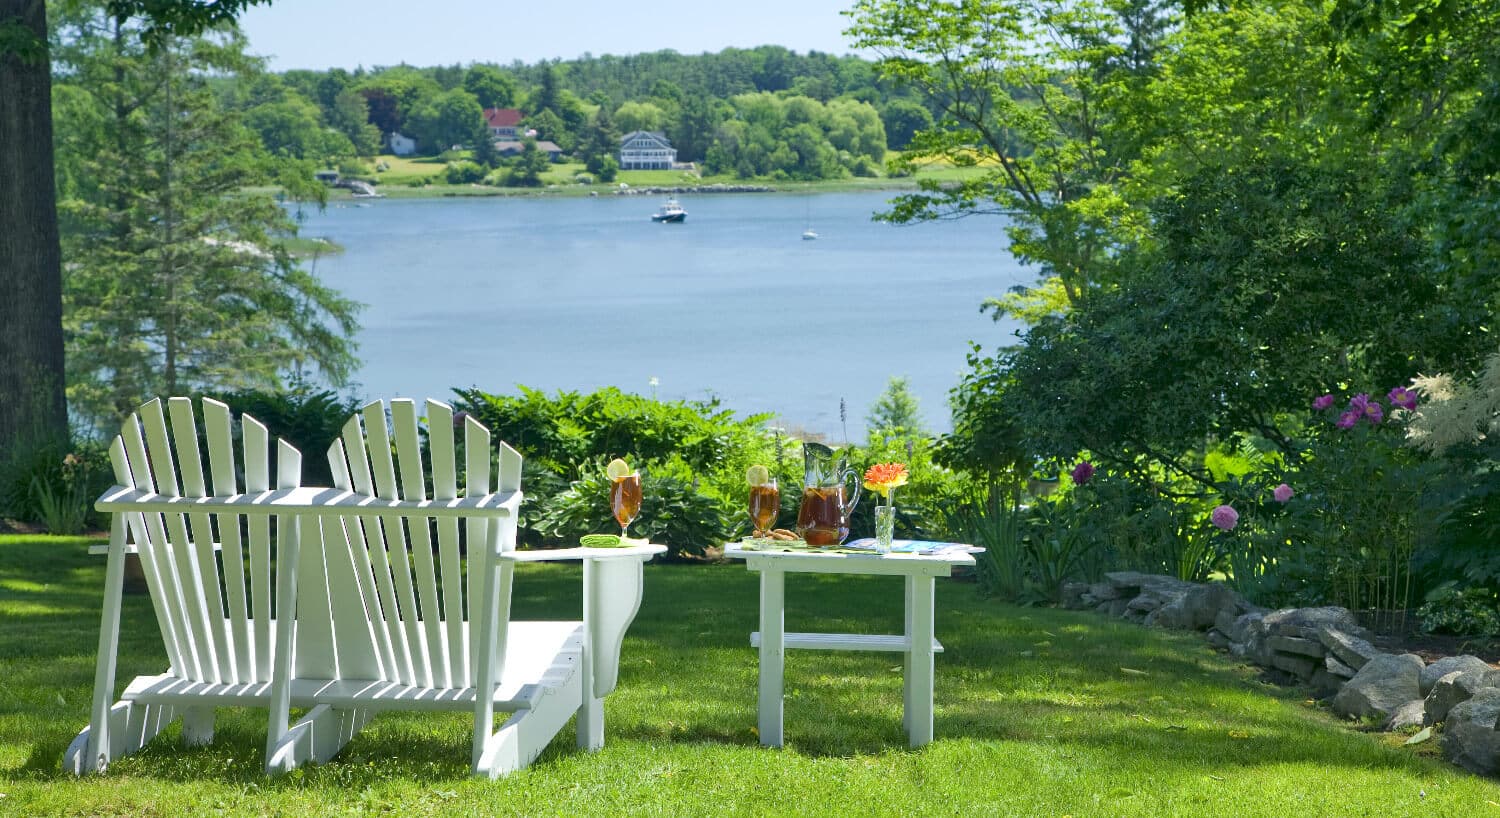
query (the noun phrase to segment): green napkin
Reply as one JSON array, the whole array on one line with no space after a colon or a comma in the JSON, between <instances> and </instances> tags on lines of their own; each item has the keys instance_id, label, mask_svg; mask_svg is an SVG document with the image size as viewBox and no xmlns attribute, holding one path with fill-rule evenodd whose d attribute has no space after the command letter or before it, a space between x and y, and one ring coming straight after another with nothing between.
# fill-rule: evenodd
<instances>
[{"instance_id":1,"label":"green napkin","mask_svg":"<svg viewBox=\"0 0 1500 818\"><path fill-rule=\"evenodd\" d=\"M639 543L635 541L624 539L620 535L608 534L589 534L580 538L580 546L592 548L619 548L630 547Z\"/></svg>"}]
</instances>

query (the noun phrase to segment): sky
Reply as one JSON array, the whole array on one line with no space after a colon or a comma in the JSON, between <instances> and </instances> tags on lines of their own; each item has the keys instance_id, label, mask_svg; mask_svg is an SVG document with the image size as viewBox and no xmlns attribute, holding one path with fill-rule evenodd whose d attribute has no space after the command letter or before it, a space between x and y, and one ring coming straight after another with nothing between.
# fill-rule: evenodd
<instances>
[{"instance_id":1,"label":"sky","mask_svg":"<svg viewBox=\"0 0 1500 818\"><path fill-rule=\"evenodd\" d=\"M489 0L275 0L270 5L251 7L240 19L253 53L269 57L271 70L371 67L404 63L419 66L521 61L527 63L554 58L571 59L586 53L623 55L669 49L690 55L727 48L779 45L801 52L815 50L837 54L852 53L843 31L850 21L841 14L854 0L712 0L693 2L604 2L600 0L567 0L560 2Z\"/></svg>"}]
</instances>

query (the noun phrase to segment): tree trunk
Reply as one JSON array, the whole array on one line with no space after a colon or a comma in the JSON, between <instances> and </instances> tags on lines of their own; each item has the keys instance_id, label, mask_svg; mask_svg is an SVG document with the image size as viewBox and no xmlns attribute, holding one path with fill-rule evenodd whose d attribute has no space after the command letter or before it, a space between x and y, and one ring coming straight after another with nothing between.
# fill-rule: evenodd
<instances>
[{"instance_id":1,"label":"tree trunk","mask_svg":"<svg viewBox=\"0 0 1500 818\"><path fill-rule=\"evenodd\" d=\"M67 434L62 320L61 265L55 190L49 61L45 49L47 31L44 0L0 0L0 27L19 26L34 36L33 42L0 54L0 143L0 460L27 442Z\"/></svg>"}]
</instances>

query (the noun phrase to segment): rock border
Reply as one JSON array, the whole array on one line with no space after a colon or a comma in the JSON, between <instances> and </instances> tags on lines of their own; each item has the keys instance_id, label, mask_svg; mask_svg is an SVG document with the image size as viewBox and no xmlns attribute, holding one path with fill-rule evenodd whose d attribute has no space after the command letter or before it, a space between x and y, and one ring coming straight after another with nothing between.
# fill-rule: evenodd
<instances>
[{"instance_id":1,"label":"rock border","mask_svg":"<svg viewBox=\"0 0 1500 818\"><path fill-rule=\"evenodd\" d=\"M1270 610L1251 604L1222 582L1192 583L1169 576L1123 571L1106 573L1097 583L1067 582L1062 587L1062 607L1074 610L1092 610L1110 617L1161 628L1201 632L1213 647L1249 661L1279 683L1308 685L1319 698L1331 699L1332 710L1344 717L1378 722L1383 730L1397 730L1420 725L1441 727L1444 757L1472 772L1500 777L1500 670L1473 656L1446 657L1428 666L1416 654L1389 655L1371 644L1368 633L1347 609L1332 606Z\"/></svg>"}]
</instances>

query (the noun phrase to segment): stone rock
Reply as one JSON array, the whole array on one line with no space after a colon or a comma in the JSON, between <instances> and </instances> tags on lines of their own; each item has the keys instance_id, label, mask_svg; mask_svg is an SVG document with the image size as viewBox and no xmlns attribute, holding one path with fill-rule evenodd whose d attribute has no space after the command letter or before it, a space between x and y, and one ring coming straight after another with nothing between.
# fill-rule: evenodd
<instances>
[{"instance_id":1,"label":"stone rock","mask_svg":"<svg viewBox=\"0 0 1500 818\"><path fill-rule=\"evenodd\" d=\"M1108 605L1107 609L1108 615L1118 618L1125 614L1128 605L1128 601L1124 599L1115 599L1103 604Z\"/></svg>"},{"instance_id":2,"label":"stone rock","mask_svg":"<svg viewBox=\"0 0 1500 818\"><path fill-rule=\"evenodd\" d=\"M1109 572L1104 575L1107 582L1123 595L1128 590L1139 590L1145 582L1153 577L1149 575L1131 571L1122 571L1120 572Z\"/></svg>"},{"instance_id":3,"label":"stone rock","mask_svg":"<svg viewBox=\"0 0 1500 818\"><path fill-rule=\"evenodd\" d=\"M1410 727L1423 725L1425 713L1424 700L1420 699L1415 699L1399 706L1390 716L1381 729L1387 731L1395 731Z\"/></svg>"},{"instance_id":4,"label":"stone rock","mask_svg":"<svg viewBox=\"0 0 1500 818\"><path fill-rule=\"evenodd\" d=\"M1317 637L1329 651L1347 665L1357 671L1372 658L1384 654L1364 639L1349 632L1330 627L1319 629Z\"/></svg>"},{"instance_id":5,"label":"stone rock","mask_svg":"<svg viewBox=\"0 0 1500 818\"><path fill-rule=\"evenodd\" d=\"M1439 679L1451 672L1485 671L1492 670L1491 666L1480 658L1470 655L1461 655L1441 658L1424 668L1419 677L1419 681L1423 696L1429 694Z\"/></svg>"},{"instance_id":6,"label":"stone rock","mask_svg":"<svg viewBox=\"0 0 1500 818\"><path fill-rule=\"evenodd\" d=\"M1500 730L1496 729L1500 714L1500 688L1488 687L1479 690L1472 698L1453 707L1446 720L1441 742L1442 749L1449 760L1473 772L1492 775L1500 771Z\"/></svg>"},{"instance_id":7,"label":"stone rock","mask_svg":"<svg viewBox=\"0 0 1500 818\"><path fill-rule=\"evenodd\" d=\"M1484 670L1454 671L1446 674L1437 681L1426 697L1425 712L1425 723L1429 725L1436 724L1445 720L1453 707L1471 698L1480 690L1487 687L1500 687L1500 670Z\"/></svg>"},{"instance_id":8,"label":"stone rock","mask_svg":"<svg viewBox=\"0 0 1500 818\"><path fill-rule=\"evenodd\" d=\"M1210 645L1217 649L1223 650L1229 648L1231 644L1230 640L1216 629L1210 629L1206 634L1206 639Z\"/></svg>"},{"instance_id":9,"label":"stone rock","mask_svg":"<svg viewBox=\"0 0 1500 818\"><path fill-rule=\"evenodd\" d=\"M1155 610L1163 605L1165 601L1160 597L1153 594L1143 593L1130 600L1127 604L1127 610L1138 611L1143 613L1147 613Z\"/></svg>"},{"instance_id":10,"label":"stone rock","mask_svg":"<svg viewBox=\"0 0 1500 818\"><path fill-rule=\"evenodd\" d=\"M1353 635L1364 636L1367 632L1358 625L1352 613L1343 607L1329 606L1314 608L1294 608L1282 609L1266 614L1262 621L1267 633L1272 635L1291 636L1312 639L1318 638L1320 628L1334 628Z\"/></svg>"},{"instance_id":11,"label":"stone rock","mask_svg":"<svg viewBox=\"0 0 1500 818\"><path fill-rule=\"evenodd\" d=\"M1249 658L1249 648L1247 644L1243 642L1235 642L1231 641L1229 645L1229 653L1238 658Z\"/></svg>"},{"instance_id":12,"label":"stone rock","mask_svg":"<svg viewBox=\"0 0 1500 818\"><path fill-rule=\"evenodd\" d=\"M1202 630L1214 625L1220 612L1225 610L1234 611L1241 600L1237 594L1222 583L1212 582L1193 587L1177 599L1169 602L1156 611L1154 624L1162 627L1186 630Z\"/></svg>"},{"instance_id":13,"label":"stone rock","mask_svg":"<svg viewBox=\"0 0 1500 818\"><path fill-rule=\"evenodd\" d=\"M1121 593L1115 586L1108 582L1101 582L1090 585L1086 591L1102 602L1115 599L1120 597Z\"/></svg>"},{"instance_id":14,"label":"stone rock","mask_svg":"<svg viewBox=\"0 0 1500 818\"><path fill-rule=\"evenodd\" d=\"M1222 609L1215 615L1214 627L1223 634L1228 635L1233 631L1238 615L1237 611L1233 609Z\"/></svg>"},{"instance_id":15,"label":"stone rock","mask_svg":"<svg viewBox=\"0 0 1500 818\"><path fill-rule=\"evenodd\" d=\"M1274 653L1270 658L1269 665L1274 668L1285 671L1304 681L1309 680L1313 675L1318 666L1313 659L1306 657L1280 653Z\"/></svg>"},{"instance_id":16,"label":"stone rock","mask_svg":"<svg viewBox=\"0 0 1500 818\"><path fill-rule=\"evenodd\" d=\"M1324 657L1326 670L1331 674L1345 680L1352 678L1356 674L1356 670L1342 662L1334 655L1330 653Z\"/></svg>"},{"instance_id":17,"label":"stone rock","mask_svg":"<svg viewBox=\"0 0 1500 818\"><path fill-rule=\"evenodd\" d=\"M1304 638L1272 635L1267 640L1267 646L1276 651L1310 657L1317 659L1323 659L1327 652L1321 642Z\"/></svg>"},{"instance_id":18,"label":"stone rock","mask_svg":"<svg viewBox=\"0 0 1500 818\"><path fill-rule=\"evenodd\" d=\"M1251 612L1234 617L1228 629L1220 628L1233 642L1248 642L1252 630L1258 630L1264 614L1260 612Z\"/></svg>"},{"instance_id":19,"label":"stone rock","mask_svg":"<svg viewBox=\"0 0 1500 818\"><path fill-rule=\"evenodd\" d=\"M1411 654L1377 656L1366 663L1340 690L1333 702L1333 709L1342 715L1358 718L1378 717L1387 718L1400 706L1414 699L1421 698L1418 677L1423 665L1421 658Z\"/></svg>"},{"instance_id":20,"label":"stone rock","mask_svg":"<svg viewBox=\"0 0 1500 818\"><path fill-rule=\"evenodd\" d=\"M1064 582L1061 587L1061 599L1065 608L1072 609L1082 609L1090 606L1086 597L1090 587L1087 583L1077 582ZM1098 600L1094 600L1095 605Z\"/></svg>"}]
</instances>

